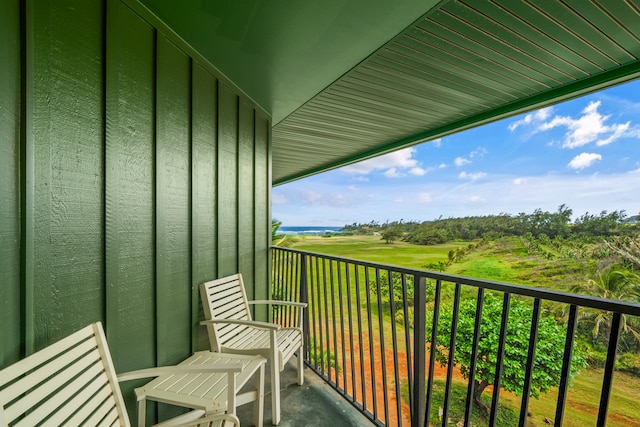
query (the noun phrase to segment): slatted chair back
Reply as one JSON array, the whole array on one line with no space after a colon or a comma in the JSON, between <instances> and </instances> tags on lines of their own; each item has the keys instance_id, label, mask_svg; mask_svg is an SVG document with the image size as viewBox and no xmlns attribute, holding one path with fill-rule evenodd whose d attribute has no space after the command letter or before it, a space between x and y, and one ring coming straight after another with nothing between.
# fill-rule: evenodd
<instances>
[{"instance_id":1,"label":"slatted chair back","mask_svg":"<svg viewBox=\"0 0 640 427\"><path fill-rule=\"evenodd\" d=\"M102 327L100 323L94 323L0 371L0 426L29 427L42 424L51 426L68 425L74 426L85 425L130 426L130 424Z\"/></svg>"},{"instance_id":2,"label":"slatted chair back","mask_svg":"<svg viewBox=\"0 0 640 427\"><path fill-rule=\"evenodd\" d=\"M241 274L236 274L219 279L200 284L201 295L205 318L208 320L216 319L221 320L242 320L251 321L252 318ZM232 338L243 333L248 328L246 325L232 324L213 324L207 326L211 348L214 351L220 352L223 345Z\"/></svg>"}]
</instances>

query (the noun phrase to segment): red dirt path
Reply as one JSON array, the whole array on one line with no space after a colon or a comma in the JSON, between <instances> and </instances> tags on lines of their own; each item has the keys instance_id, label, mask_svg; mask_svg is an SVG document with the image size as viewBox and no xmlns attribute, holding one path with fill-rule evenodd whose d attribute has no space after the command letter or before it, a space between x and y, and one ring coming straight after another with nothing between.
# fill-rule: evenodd
<instances>
[{"instance_id":1,"label":"red dirt path","mask_svg":"<svg viewBox=\"0 0 640 427\"><path fill-rule=\"evenodd\" d=\"M401 398L400 407L401 413L399 417L396 395L396 376L394 370L394 352L392 348L385 348L385 355L384 368L379 346L374 346L374 368L372 373L370 358L370 346L368 342L363 342L363 354L365 399L363 399L362 386L363 381L361 372L360 349L355 341L353 352L345 351L346 363L342 364L342 355L339 351L336 357L341 368L336 377L335 369L331 369L331 379L344 389L357 400L365 402L365 409L373 413L388 426L411 426L409 404ZM403 386L407 387L408 370L406 353L398 351L398 376ZM446 378L447 368L435 363L434 370L434 377ZM386 380L388 395L388 411L385 415L384 398L384 389L383 373L386 374ZM454 368L452 377L463 379L462 375L458 369ZM351 368L352 360L355 371L355 391L353 386L354 382L351 376ZM372 390L375 384L376 390L376 400L374 408L373 394ZM428 369L428 359L424 368ZM345 378L345 371L349 373ZM346 342L345 348L350 345Z\"/></svg>"}]
</instances>

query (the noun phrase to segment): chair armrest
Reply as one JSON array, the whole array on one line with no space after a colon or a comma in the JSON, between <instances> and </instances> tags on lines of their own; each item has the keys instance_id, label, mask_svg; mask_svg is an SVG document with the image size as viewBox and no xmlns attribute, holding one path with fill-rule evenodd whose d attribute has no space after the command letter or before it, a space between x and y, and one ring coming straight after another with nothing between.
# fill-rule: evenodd
<instances>
[{"instance_id":1,"label":"chair armrest","mask_svg":"<svg viewBox=\"0 0 640 427\"><path fill-rule=\"evenodd\" d=\"M292 306L306 308L308 304L306 303L289 301L277 300L254 300L252 301L248 301L248 304L262 304L281 305Z\"/></svg>"},{"instance_id":2,"label":"chair armrest","mask_svg":"<svg viewBox=\"0 0 640 427\"><path fill-rule=\"evenodd\" d=\"M260 329L273 330L277 330L281 328L281 326L276 324L266 322L256 321L239 320L223 319L213 319L209 320L205 320L200 322L201 325L220 323L233 324L243 325L253 327Z\"/></svg>"},{"instance_id":3,"label":"chair armrest","mask_svg":"<svg viewBox=\"0 0 640 427\"><path fill-rule=\"evenodd\" d=\"M234 373L238 373L242 371L242 363L237 363L235 364L226 364L223 366L201 365L187 365L167 366L137 370L123 373L117 375L118 382L122 382L138 379L156 377L164 375L198 373L226 373L230 374Z\"/></svg>"}]
</instances>

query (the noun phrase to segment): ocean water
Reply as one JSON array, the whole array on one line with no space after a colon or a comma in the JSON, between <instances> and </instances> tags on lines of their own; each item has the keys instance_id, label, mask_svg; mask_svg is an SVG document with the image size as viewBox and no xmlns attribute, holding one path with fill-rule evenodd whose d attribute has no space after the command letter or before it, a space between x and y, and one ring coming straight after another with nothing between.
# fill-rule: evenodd
<instances>
[{"instance_id":1,"label":"ocean water","mask_svg":"<svg viewBox=\"0 0 640 427\"><path fill-rule=\"evenodd\" d=\"M283 234L308 235L313 235L329 233L340 233L343 227L327 226L281 226L278 231Z\"/></svg>"}]
</instances>

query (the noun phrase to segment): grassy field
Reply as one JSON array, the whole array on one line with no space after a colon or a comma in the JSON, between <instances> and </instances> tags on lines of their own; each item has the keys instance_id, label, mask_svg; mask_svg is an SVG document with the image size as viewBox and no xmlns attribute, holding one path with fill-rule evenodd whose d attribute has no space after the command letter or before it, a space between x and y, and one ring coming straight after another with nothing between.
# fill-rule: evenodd
<instances>
[{"instance_id":1,"label":"grassy field","mask_svg":"<svg viewBox=\"0 0 640 427\"><path fill-rule=\"evenodd\" d=\"M574 283L585 279L584 267L576 261L560 258L549 260L528 255L517 237L509 237L486 243L473 250L460 261L452 264L447 268L446 273L524 285L536 286L551 289L566 290ZM334 236L330 237L312 236L300 236L291 248L343 257L413 268L424 269L427 264L447 261L449 250L468 247L471 242L461 241L439 245L423 246L402 242L387 244L378 236Z\"/></svg>"},{"instance_id":2,"label":"grassy field","mask_svg":"<svg viewBox=\"0 0 640 427\"><path fill-rule=\"evenodd\" d=\"M424 265L447 260L447 253L452 249L467 246L469 242L457 242L433 246L420 246L402 242L395 242L391 244L386 244L377 236L334 236L330 237L312 236L301 236L292 248L350 258L413 268L420 268Z\"/></svg>"},{"instance_id":3,"label":"grassy field","mask_svg":"<svg viewBox=\"0 0 640 427\"><path fill-rule=\"evenodd\" d=\"M472 251L460 261L449 266L446 273L475 277L512 283L565 290L571 283L584 279L586 273L577 262L563 259L544 260L529 256L516 238L509 238L487 243ZM421 246L400 242L386 244L377 236L334 236L329 238L317 236L303 236L293 245L295 249L412 268L423 268L427 264L447 261L449 250L468 246L470 242L456 242L444 245ZM577 376L569 392L564 422L564 426L577 427L595 424L603 373L602 369L587 369ZM640 426L640 378L617 372L614 378L614 388L609 410L608 425L617 427ZM530 399L529 409L532 415L528 421L528 426L546 426L545 418L554 419L557 393L553 390L537 399ZM501 393L501 403L514 412L519 412L520 398L510 393ZM460 386L465 384L459 378Z\"/></svg>"}]
</instances>

